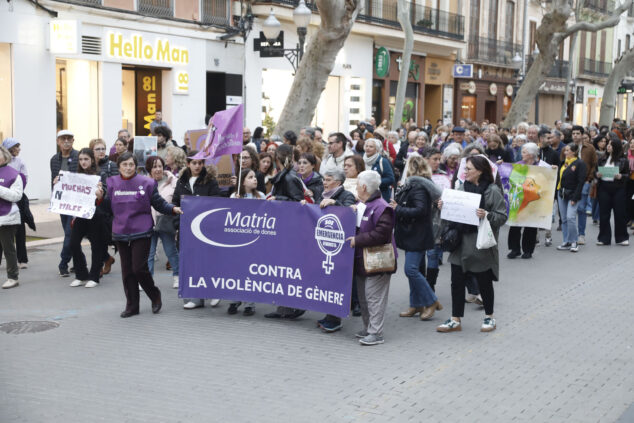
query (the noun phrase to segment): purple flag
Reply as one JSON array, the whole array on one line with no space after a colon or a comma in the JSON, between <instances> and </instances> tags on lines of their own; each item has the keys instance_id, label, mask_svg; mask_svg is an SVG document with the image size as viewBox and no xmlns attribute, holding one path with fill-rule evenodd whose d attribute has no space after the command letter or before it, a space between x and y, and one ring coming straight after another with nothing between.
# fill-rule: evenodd
<instances>
[{"instance_id":1,"label":"purple flag","mask_svg":"<svg viewBox=\"0 0 634 423\"><path fill-rule=\"evenodd\" d=\"M194 158L196 159L207 160L230 154L239 154L242 150L243 112L243 104L222 111L216 112L209 123L209 130L205 142L205 146Z\"/></svg>"},{"instance_id":2,"label":"purple flag","mask_svg":"<svg viewBox=\"0 0 634 423\"><path fill-rule=\"evenodd\" d=\"M185 298L216 298L274 304L327 313L346 318L350 309L354 250L345 239L355 234L355 216L351 208L332 206L322 209L318 206L289 202L185 196L182 202L183 212L180 225L180 271L179 296Z\"/></svg>"}]
</instances>

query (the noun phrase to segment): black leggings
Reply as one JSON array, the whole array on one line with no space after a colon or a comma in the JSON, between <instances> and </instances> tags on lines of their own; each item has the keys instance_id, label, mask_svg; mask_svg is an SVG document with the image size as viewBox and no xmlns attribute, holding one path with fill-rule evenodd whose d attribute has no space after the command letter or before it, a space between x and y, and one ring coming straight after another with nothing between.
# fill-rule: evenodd
<instances>
[{"instance_id":1,"label":"black leggings","mask_svg":"<svg viewBox=\"0 0 634 423\"><path fill-rule=\"evenodd\" d=\"M465 297L465 280L468 275L473 275L477 281L482 299L486 315L492 315L494 310L494 302L493 273L490 269L484 272L463 272L462 266L451 264L451 282L452 304L452 317L464 317Z\"/></svg>"}]
</instances>

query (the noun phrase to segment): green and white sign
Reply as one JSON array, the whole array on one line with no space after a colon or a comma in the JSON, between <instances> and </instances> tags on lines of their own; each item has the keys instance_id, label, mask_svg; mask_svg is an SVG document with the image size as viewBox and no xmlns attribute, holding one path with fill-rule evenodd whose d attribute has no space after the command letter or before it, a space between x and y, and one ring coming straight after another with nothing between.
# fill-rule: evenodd
<instances>
[{"instance_id":1,"label":"green and white sign","mask_svg":"<svg viewBox=\"0 0 634 423\"><path fill-rule=\"evenodd\" d=\"M382 78L388 75L389 71L390 63L390 55L388 50L384 47L380 47L377 51L375 58L375 72L378 77Z\"/></svg>"}]
</instances>

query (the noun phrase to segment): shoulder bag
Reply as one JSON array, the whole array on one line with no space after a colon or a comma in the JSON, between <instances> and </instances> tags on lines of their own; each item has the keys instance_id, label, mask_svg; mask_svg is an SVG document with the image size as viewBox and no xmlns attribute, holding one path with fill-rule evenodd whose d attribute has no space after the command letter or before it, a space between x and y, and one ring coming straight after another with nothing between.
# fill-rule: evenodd
<instances>
[{"instance_id":1,"label":"shoulder bag","mask_svg":"<svg viewBox=\"0 0 634 423\"><path fill-rule=\"evenodd\" d=\"M390 272L394 272L396 269L396 260L392 244L391 242L379 246L367 247L363 248L363 260L365 272L368 274L373 274Z\"/></svg>"}]
</instances>

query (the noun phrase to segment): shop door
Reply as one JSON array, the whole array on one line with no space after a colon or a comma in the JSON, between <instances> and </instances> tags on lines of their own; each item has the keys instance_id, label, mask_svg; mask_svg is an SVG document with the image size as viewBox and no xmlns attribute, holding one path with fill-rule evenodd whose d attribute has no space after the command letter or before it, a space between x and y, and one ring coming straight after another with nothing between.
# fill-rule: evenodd
<instances>
[{"instance_id":1,"label":"shop door","mask_svg":"<svg viewBox=\"0 0 634 423\"><path fill-rule=\"evenodd\" d=\"M476 120L476 96L472 95L463 95L462 100L460 112L460 118L462 119L469 120L473 122Z\"/></svg>"},{"instance_id":2,"label":"shop door","mask_svg":"<svg viewBox=\"0 0 634 423\"><path fill-rule=\"evenodd\" d=\"M442 118L442 87L439 85L435 85L427 84L425 85L424 108L424 119L428 119L434 126L437 120Z\"/></svg>"},{"instance_id":3,"label":"shop door","mask_svg":"<svg viewBox=\"0 0 634 423\"><path fill-rule=\"evenodd\" d=\"M156 112L161 110L162 99L161 92L162 83L161 78L161 69L135 69L136 104L135 121L136 121L135 136L144 136L151 135L150 126L155 117Z\"/></svg>"},{"instance_id":4,"label":"shop door","mask_svg":"<svg viewBox=\"0 0 634 423\"><path fill-rule=\"evenodd\" d=\"M494 101L485 101L485 114L484 118L490 122L491 123L498 123L496 114L497 115L496 111L497 107L497 103Z\"/></svg>"}]
</instances>

